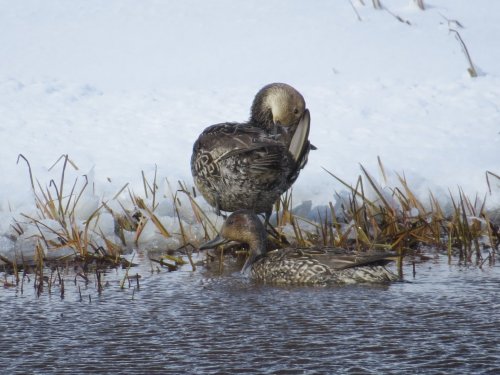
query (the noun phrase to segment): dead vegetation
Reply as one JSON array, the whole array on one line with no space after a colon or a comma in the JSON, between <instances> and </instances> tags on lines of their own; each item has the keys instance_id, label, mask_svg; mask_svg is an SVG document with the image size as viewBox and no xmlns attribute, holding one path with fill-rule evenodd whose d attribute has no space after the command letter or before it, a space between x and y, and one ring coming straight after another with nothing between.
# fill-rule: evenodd
<instances>
[{"instance_id":1,"label":"dead vegetation","mask_svg":"<svg viewBox=\"0 0 500 375\"><path fill-rule=\"evenodd\" d=\"M458 42L466 59L468 64L467 71L471 78L475 78L479 76L480 72L473 62L468 48L458 29L463 29L464 27L460 21L450 19L440 13L439 13L443 19L445 19L447 23L449 33L453 35ZM373 9L378 10L384 10L398 21L412 27L412 22L409 20L402 17L387 7L379 0L372 0ZM363 20L359 12L352 0L348 0L359 22ZM420 10L425 11L426 7L423 0L413 0L413 2ZM366 6L365 0L359 0L359 6Z\"/></svg>"},{"instance_id":2,"label":"dead vegetation","mask_svg":"<svg viewBox=\"0 0 500 375\"><path fill-rule=\"evenodd\" d=\"M144 191L142 195L135 193L125 186L111 199L118 201L119 212L110 208L110 201L103 201L84 219L79 219L78 207L90 186L85 175L81 183L66 181L67 168L78 168L65 154L58 161L61 171L58 181L51 180L45 187L34 177L28 160L21 155L18 160L23 160L27 165L36 208L35 214L21 214L23 220L15 220L11 225L17 237L29 237L34 247L33 259L0 257L6 274L15 275L10 281L5 277L4 285L22 286L31 274L38 294L57 285L62 296L64 292L63 270L73 269L73 278L88 281L93 274L97 289L102 290L101 280L103 272L116 266L127 270L120 286L139 281L140 275L130 276L129 271L135 265L123 256L125 251L131 247L137 247L146 224L153 225L156 236L172 241L154 255L150 255L152 273L154 268L173 271L183 264L189 264L193 272L197 267L192 255L200 241L212 239L222 221L214 221L215 215L200 206L194 189L181 182L174 188L166 181L170 194L159 193L156 170L151 182L142 174ZM424 257L431 252L445 254L451 263L455 259L464 264L474 264L480 267L495 263L500 241L499 214L486 211L486 198L468 198L460 188L457 194L449 193L449 204L446 208L430 191L427 202L420 200L412 190L404 175L397 175L399 185L393 188L382 187L362 165L362 174L352 186L330 171L324 171L341 184L346 190L336 194L336 200L306 213L296 209L291 192L285 193L275 206L270 233L272 247L295 245L303 247L320 246L335 246L359 251L392 250L399 254L400 266L404 257ZM103 232L97 222L102 214L111 214L114 221L114 235ZM173 215L168 222L157 210L164 199L170 202ZM500 181L500 175L487 171L486 180L490 192ZM380 175L386 180L386 172L379 158ZM49 256L61 249L67 250L60 256ZM233 253L239 256L245 251L238 247ZM126 191L130 201L123 203L123 196ZM224 253L217 255L222 267Z\"/></svg>"}]
</instances>

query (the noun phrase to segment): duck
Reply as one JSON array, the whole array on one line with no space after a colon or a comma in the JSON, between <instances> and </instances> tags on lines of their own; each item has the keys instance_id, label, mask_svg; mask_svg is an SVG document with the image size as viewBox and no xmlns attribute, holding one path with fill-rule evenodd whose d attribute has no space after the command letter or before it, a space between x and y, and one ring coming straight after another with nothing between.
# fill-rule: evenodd
<instances>
[{"instance_id":1,"label":"duck","mask_svg":"<svg viewBox=\"0 0 500 375\"><path fill-rule=\"evenodd\" d=\"M354 252L346 249L333 247L319 247L305 248L291 247L267 251L267 233L263 224L257 215L251 210L238 210L227 217L218 235L213 239L201 245L199 250L205 250L234 241L248 245L249 249L249 254L241 272L253 280L266 284L291 285L321 285L367 283L387 283L399 280L398 276L384 266L394 260L395 254L390 252Z\"/></svg>"},{"instance_id":2,"label":"duck","mask_svg":"<svg viewBox=\"0 0 500 375\"><path fill-rule=\"evenodd\" d=\"M212 125L205 129L194 143L191 159L191 170L195 186L204 198L215 210L219 216L221 211L232 212L242 209L246 209L265 214L268 221L274 204L284 192L290 188L297 179L301 171L307 163L309 151L316 148L309 143L310 115L303 97L296 89L286 83L273 83L263 87L256 95L251 106L249 120L243 123L229 122Z\"/></svg>"}]
</instances>

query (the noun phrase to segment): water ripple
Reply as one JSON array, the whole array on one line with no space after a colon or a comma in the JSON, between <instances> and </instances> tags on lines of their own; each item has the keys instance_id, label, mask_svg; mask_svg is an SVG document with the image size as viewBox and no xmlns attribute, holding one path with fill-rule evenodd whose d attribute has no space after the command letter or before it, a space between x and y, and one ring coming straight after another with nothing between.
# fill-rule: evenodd
<instances>
[{"instance_id":1,"label":"water ripple","mask_svg":"<svg viewBox=\"0 0 500 375\"><path fill-rule=\"evenodd\" d=\"M479 374L495 373L500 370L499 297L500 267L492 267L482 271L475 268L462 268L437 261L418 266L416 278L389 286L303 287L293 288L257 285L231 273L222 277L186 270L173 273L150 274L144 269L140 289L119 290L120 275L107 275L110 283L99 297L93 287L81 288L82 300L76 286L68 284L64 300L55 293L36 298L33 291L26 286L23 295L13 289L3 289L0 293L2 308L0 327L2 333L0 366L5 373L63 374L74 373L206 373L252 373L295 374L335 373L342 374L397 374L405 372L428 374L449 372Z\"/></svg>"}]
</instances>

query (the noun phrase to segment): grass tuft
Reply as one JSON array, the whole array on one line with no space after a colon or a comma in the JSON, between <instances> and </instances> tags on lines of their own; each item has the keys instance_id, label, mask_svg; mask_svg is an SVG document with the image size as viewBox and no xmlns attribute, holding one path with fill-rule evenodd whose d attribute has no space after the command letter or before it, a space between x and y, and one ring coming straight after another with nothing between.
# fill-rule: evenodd
<instances>
[{"instance_id":1,"label":"grass tuft","mask_svg":"<svg viewBox=\"0 0 500 375\"><path fill-rule=\"evenodd\" d=\"M28 167L29 177L36 208L35 213L19 215L23 220L15 220L12 226L19 237L24 236L25 239L34 243L34 260L23 260L23 264L17 264L17 259L5 263L8 270L16 274L20 271L35 270L35 287L39 295L44 289L44 281L48 280L49 293L53 283L53 279L57 276L52 272L49 278L44 274L44 268L56 265L60 262L66 262L71 258L73 262L82 262L86 265L98 263L103 266L108 267L120 266L129 263L121 257L122 247L115 243L113 239L107 237L100 229L97 223L105 203L99 206L84 219L79 218L79 206L87 204L84 199L89 187L87 176L83 176L83 181L76 179L70 184L66 179L68 168L78 169L75 163L69 159L68 155L63 155L51 166L50 170L60 166L60 178L56 180L51 180L45 188L33 175L30 163L23 155L19 155L18 161L24 161ZM64 288L61 284L61 293L64 294ZM61 250L63 255L55 255ZM19 284L18 276L15 285Z\"/></svg>"},{"instance_id":2,"label":"grass tuft","mask_svg":"<svg viewBox=\"0 0 500 375\"><path fill-rule=\"evenodd\" d=\"M125 232L133 232L128 238L137 244L147 222L151 221L160 236L181 245L173 249L165 248L159 257L151 257L152 261L172 272L188 262L194 272L197 268L191 253L197 248L198 241L210 239L217 233L217 226L213 219L214 215L201 207L196 198L196 191L180 180L176 190L165 180L171 195L160 195L156 169L150 182L142 171L143 196L133 193L126 183L113 198L122 212L113 210L109 201L102 201L84 220L78 217L78 208L86 204L88 179L67 181L68 168L79 169L65 154L51 168L60 167L60 177L44 187L33 175L30 162L21 154L18 158L27 164L36 210L33 214L24 214L11 225L16 235L29 238L34 245L35 260L13 259L0 255L4 269L15 275L10 281L5 274L4 286L17 285L22 289L29 273L34 272L34 287L38 296L45 291L50 292L57 286L63 299L65 287L59 268L63 264L73 263L75 278L88 284L91 275L95 276L97 290L100 294L104 288L102 268L119 266L127 268L120 287L135 281L139 290L139 275L129 277L129 270L134 264L125 260L122 255L127 243ZM335 201L316 209L294 207L292 190L285 192L275 206L271 221L275 224L269 228L272 247L296 246L305 247L322 246L341 247L355 251L392 250L397 252L400 270L404 256L421 256L431 248L447 255L451 263L455 259L464 264L475 264L480 267L494 264L499 250L500 238L499 212L486 210L486 197L468 197L460 187L457 194L449 193L449 207L443 208L439 200L430 192L427 200L422 202L412 190L404 174L396 174L398 186L393 188L384 187L361 165L361 174L353 185L325 169L327 173L344 187L344 191L335 193ZM227 254L237 257L246 252L239 245L220 250L217 256L207 255L207 259L218 259L221 272ZM106 236L97 223L103 214L111 214L115 221L115 237ZM162 198L171 201L174 220L166 221L157 213ZM498 174L486 171L486 180L490 194L500 179ZM46 255L61 249L71 249L72 253L54 259ZM378 166L384 185L389 180L382 162L378 157ZM128 191L129 202L120 202L117 197Z\"/></svg>"}]
</instances>

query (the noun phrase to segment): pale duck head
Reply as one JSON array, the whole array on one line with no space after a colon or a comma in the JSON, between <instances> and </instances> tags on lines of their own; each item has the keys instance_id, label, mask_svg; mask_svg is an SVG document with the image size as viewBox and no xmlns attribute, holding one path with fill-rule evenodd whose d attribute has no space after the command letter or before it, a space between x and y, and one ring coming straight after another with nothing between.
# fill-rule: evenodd
<instances>
[{"instance_id":1,"label":"pale duck head","mask_svg":"<svg viewBox=\"0 0 500 375\"><path fill-rule=\"evenodd\" d=\"M274 128L275 126L290 127L297 125L304 114L306 109L305 101L302 95L290 85L283 83L274 83L264 86L257 94L251 107L251 121L268 129Z\"/></svg>"}]
</instances>

